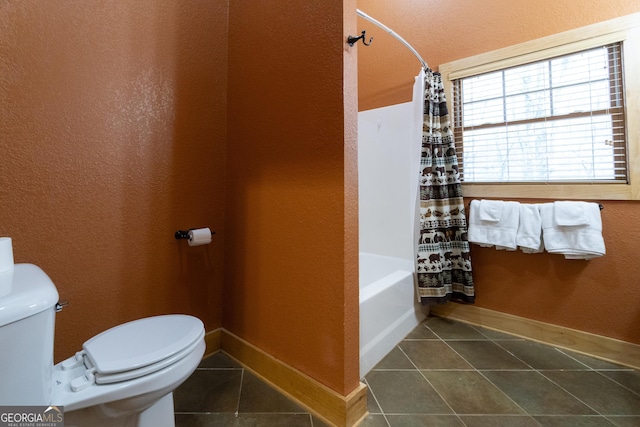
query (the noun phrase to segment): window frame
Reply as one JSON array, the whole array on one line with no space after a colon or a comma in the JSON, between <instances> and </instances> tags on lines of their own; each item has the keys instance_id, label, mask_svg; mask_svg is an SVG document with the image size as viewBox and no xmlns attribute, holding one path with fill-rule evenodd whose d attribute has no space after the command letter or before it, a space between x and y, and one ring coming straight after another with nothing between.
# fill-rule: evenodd
<instances>
[{"instance_id":1,"label":"window frame","mask_svg":"<svg viewBox=\"0 0 640 427\"><path fill-rule=\"evenodd\" d=\"M443 64L439 67L449 102L453 101L453 80L547 59L617 42L622 42L623 65L626 126L627 140L628 183L492 183L488 184L470 183L462 183L464 197L541 198L552 198L598 200L640 200L640 77L640 48L640 12L569 31ZM452 105L449 110L455 111Z\"/></svg>"}]
</instances>

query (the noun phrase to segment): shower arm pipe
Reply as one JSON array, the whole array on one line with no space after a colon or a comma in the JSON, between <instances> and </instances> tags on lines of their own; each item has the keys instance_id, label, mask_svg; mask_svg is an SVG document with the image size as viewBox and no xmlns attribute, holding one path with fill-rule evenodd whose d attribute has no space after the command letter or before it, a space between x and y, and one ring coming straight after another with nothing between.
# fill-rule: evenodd
<instances>
[{"instance_id":1,"label":"shower arm pipe","mask_svg":"<svg viewBox=\"0 0 640 427\"><path fill-rule=\"evenodd\" d=\"M405 40L399 35L388 27L365 13L358 9L356 9L357 15L371 22L387 32L395 38L411 51L415 55L422 65L424 69L429 69L428 65L415 49Z\"/></svg>"}]
</instances>

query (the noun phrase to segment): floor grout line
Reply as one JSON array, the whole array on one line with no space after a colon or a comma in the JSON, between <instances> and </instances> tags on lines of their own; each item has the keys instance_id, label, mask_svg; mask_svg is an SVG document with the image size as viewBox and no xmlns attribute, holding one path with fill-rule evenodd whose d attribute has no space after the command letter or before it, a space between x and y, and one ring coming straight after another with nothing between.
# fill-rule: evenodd
<instances>
[{"instance_id":1,"label":"floor grout line","mask_svg":"<svg viewBox=\"0 0 640 427\"><path fill-rule=\"evenodd\" d=\"M381 405L374 392L372 388L369 384L365 377L364 381L367 385L369 392L373 397L376 404L380 411L381 416L382 415L386 422L388 427L390 427L390 424Z\"/></svg>"},{"instance_id":2,"label":"floor grout line","mask_svg":"<svg viewBox=\"0 0 640 427\"><path fill-rule=\"evenodd\" d=\"M488 378L466 358L452 347L448 343L446 339L442 339L443 343L446 345L463 360L472 367L474 371L487 381L497 390L510 401L527 416L531 417L531 415L515 401L505 392ZM433 333L438 336L433 329L430 328ZM488 337L487 337L489 342L494 342ZM530 367L530 365L525 363L526 365ZM497 346L501 348L503 347Z\"/></svg>"},{"instance_id":3,"label":"floor grout line","mask_svg":"<svg viewBox=\"0 0 640 427\"><path fill-rule=\"evenodd\" d=\"M440 392L417 366L414 362L406 353L400 346L398 346L399 350L403 353L429 385L438 395L449 408L452 412L462 424L466 426L466 424L459 416L454 409ZM427 330L428 329L437 336L437 334L427 326Z\"/></svg>"},{"instance_id":4,"label":"floor grout line","mask_svg":"<svg viewBox=\"0 0 640 427\"><path fill-rule=\"evenodd\" d=\"M573 394L544 374L539 370L515 354L511 351L499 344L494 342L494 344L505 351L509 354L531 368L523 371L530 372L534 372L541 376L575 399L600 416L604 416L604 415ZM575 370L578 372L589 372L594 370L585 364L580 362L583 365L589 369L585 369ZM485 378L497 387L500 388L495 384L487 377L483 375ZM567 370L561 369L563 370L550 370L553 371L573 371L568 369ZM525 410L525 413L529 414L530 413ZM555 347L551 346L550 347L555 349ZM532 416L535 414L530 414Z\"/></svg>"},{"instance_id":5,"label":"floor grout line","mask_svg":"<svg viewBox=\"0 0 640 427\"><path fill-rule=\"evenodd\" d=\"M243 387L245 370L243 369L242 368L241 372L239 389L238 390L237 402L236 406L235 417L239 417L239 412L241 400L242 392Z\"/></svg>"},{"instance_id":6,"label":"floor grout line","mask_svg":"<svg viewBox=\"0 0 640 427\"><path fill-rule=\"evenodd\" d=\"M610 381L612 381L618 385L624 388L635 395L639 396L640 398L640 393L639 393L616 380L609 377L603 374L602 371L598 370L594 371L596 372L605 378ZM616 372L618 371L613 371Z\"/></svg>"}]
</instances>

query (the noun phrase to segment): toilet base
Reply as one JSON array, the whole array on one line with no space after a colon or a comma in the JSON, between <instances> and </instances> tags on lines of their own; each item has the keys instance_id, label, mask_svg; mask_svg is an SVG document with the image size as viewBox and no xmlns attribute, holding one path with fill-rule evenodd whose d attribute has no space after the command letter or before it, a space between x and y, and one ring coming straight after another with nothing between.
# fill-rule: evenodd
<instances>
[{"instance_id":1,"label":"toilet base","mask_svg":"<svg viewBox=\"0 0 640 427\"><path fill-rule=\"evenodd\" d=\"M140 413L138 417L138 423L135 427L175 427L174 403L173 398L173 394L171 393L166 395L153 405Z\"/></svg>"},{"instance_id":2,"label":"toilet base","mask_svg":"<svg viewBox=\"0 0 640 427\"><path fill-rule=\"evenodd\" d=\"M170 392L151 406L139 413L126 415L121 417L105 417L104 413L100 410L100 406L86 408L74 411L65 412L65 427L175 427L175 421L173 399L173 394Z\"/></svg>"}]
</instances>

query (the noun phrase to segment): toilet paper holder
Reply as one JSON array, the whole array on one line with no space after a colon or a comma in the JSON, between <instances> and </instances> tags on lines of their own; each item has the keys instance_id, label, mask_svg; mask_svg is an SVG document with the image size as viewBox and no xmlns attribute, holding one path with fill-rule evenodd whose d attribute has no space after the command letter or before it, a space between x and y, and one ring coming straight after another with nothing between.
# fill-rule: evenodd
<instances>
[{"instance_id":1,"label":"toilet paper holder","mask_svg":"<svg viewBox=\"0 0 640 427\"><path fill-rule=\"evenodd\" d=\"M191 228L193 229L185 230L177 230L174 235L175 239L189 239L189 231L195 230L198 228ZM212 237L215 233L215 231L211 231L211 232Z\"/></svg>"}]
</instances>

